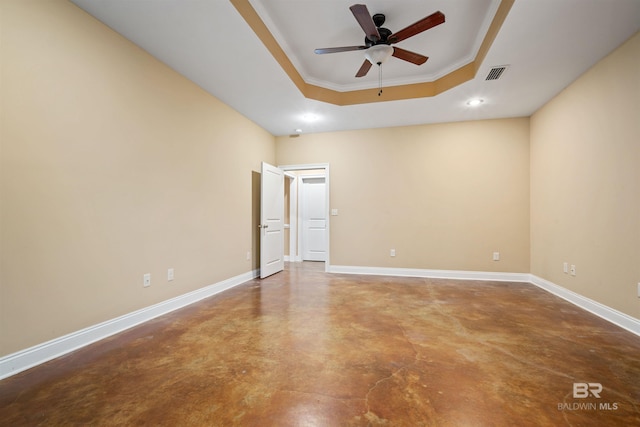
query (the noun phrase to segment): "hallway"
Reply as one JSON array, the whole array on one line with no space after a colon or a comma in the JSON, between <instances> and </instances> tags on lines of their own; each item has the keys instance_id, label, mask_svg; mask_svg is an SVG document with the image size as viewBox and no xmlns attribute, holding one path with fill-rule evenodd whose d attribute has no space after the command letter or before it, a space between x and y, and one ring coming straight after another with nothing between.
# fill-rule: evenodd
<instances>
[{"instance_id":1,"label":"hallway","mask_svg":"<svg viewBox=\"0 0 640 427\"><path fill-rule=\"evenodd\" d=\"M0 426L65 425L270 426L483 426L640 425L640 338L529 284L330 274L324 273L324 263L286 263L286 270L263 280L257 279L0 382Z\"/></svg>"}]
</instances>

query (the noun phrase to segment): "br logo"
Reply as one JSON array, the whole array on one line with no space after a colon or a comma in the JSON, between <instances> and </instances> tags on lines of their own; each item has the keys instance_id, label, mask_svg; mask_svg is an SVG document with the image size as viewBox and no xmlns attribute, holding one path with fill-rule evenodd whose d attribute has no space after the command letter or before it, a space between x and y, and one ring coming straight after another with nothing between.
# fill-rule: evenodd
<instances>
[{"instance_id":1,"label":"br logo","mask_svg":"<svg viewBox=\"0 0 640 427\"><path fill-rule=\"evenodd\" d=\"M586 398L590 396L590 395L596 398L600 398L600 394L603 388L600 383L573 383L573 398Z\"/></svg>"}]
</instances>

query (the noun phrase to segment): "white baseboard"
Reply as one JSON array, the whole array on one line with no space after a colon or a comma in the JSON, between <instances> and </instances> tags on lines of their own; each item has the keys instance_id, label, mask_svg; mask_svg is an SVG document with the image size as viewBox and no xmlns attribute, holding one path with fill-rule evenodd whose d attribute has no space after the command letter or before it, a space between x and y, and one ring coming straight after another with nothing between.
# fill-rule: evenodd
<instances>
[{"instance_id":1,"label":"white baseboard","mask_svg":"<svg viewBox=\"0 0 640 427\"><path fill-rule=\"evenodd\" d=\"M472 271L431 270L417 269L347 266L328 265L328 271L332 273L394 276L409 277L440 278L446 279L502 281L525 282L530 283L606 320L640 337L640 320L630 316L541 278L531 274L523 273L482 272Z\"/></svg>"},{"instance_id":2,"label":"white baseboard","mask_svg":"<svg viewBox=\"0 0 640 427\"><path fill-rule=\"evenodd\" d=\"M130 328L234 287L259 276L259 270L254 270L154 305L55 339L0 358L0 380L61 356ZM532 274L516 273L392 268L328 265L326 270L331 273L435 278L469 280L525 282L533 284L628 331L640 336L640 320L634 318Z\"/></svg>"},{"instance_id":3,"label":"white baseboard","mask_svg":"<svg viewBox=\"0 0 640 427\"><path fill-rule=\"evenodd\" d=\"M394 276L453 279L472 280L495 281L530 282L530 275L525 273L488 272L474 271L438 270L397 268L350 266L330 265L327 271L333 273L352 274Z\"/></svg>"},{"instance_id":4,"label":"white baseboard","mask_svg":"<svg viewBox=\"0 0 640 427\"><path fill-rule=\"evenodd\" d=\"M618 326L640 336L640 320L632 317L600 303L583 296L540 277L530 274L530 281L531 283L557 296Z\"/></svg>"},{"instance_id":5,"label":"white baseboard","mask_svg":"<svg viewBox=\"0 0 640 427\"><path fill-rule=\"evenodd\" d=\"M155 318L186 306L239 285L259 276L259 270L254 270L222 281L168 300L69 334L35 346L0 358L0 379L8 377L93 343Z\"/></svg>"}]
</instances>

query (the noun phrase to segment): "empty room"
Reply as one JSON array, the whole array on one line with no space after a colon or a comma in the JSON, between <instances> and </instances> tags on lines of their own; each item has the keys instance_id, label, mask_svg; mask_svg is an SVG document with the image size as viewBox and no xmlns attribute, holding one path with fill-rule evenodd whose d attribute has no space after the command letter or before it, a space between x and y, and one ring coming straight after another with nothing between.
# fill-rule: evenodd
<instances>
[{"instance_id":1,"label":"empty room","mask_svg":"<svg viewBox=\"0 0 640 427\"><path fill-rule=\"evenodd\" d=\"M0 425L324 426L640 426L640 3L636 0L374 0L357 5L351 1L231 0L0 0Z\"/></svg>"}]
</instances>

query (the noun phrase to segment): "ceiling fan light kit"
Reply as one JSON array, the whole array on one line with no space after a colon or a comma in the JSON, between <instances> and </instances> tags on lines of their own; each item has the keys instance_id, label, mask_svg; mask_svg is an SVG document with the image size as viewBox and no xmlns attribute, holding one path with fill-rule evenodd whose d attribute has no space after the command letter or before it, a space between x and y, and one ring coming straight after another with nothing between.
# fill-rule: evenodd
<instances>
[{"instance_id":1,"label":"ceiling fan light kit","mask_svg":"<svg viewBox=\"0 0 640 427\"><path fill-rule=\"evenodd\" d=\"M375 45L366 50L365 51L365 56L367 60L373 64L381 65L383 63L393 54L394 50L392 46L384 44L378 44L380 45Z\"/></svg>"},{"instance_id":2,"label":"ceiling fan light kit","mask_svg":"<svg viewBox=\"0 0 640 427\"><path fill-rule=\"evenodd\" d=\"M382 93L381 84L381 65L391 56L418 65L425 63L429 57L420 54L395 47L390 46L445 22L444 14L438 11L418 21L395 33L386 28L382 27L386 19L384 14L376 14L371 16L365 4L354 4L350 9L358 23L365 33L365 45L315 49L315 54L324 54L360 50L365 50L365 60L354 77L362 77L366 75L373 64L377 64L379 68L379 82L380 90L377 95Z\"/></svg>"}]
</instances>

